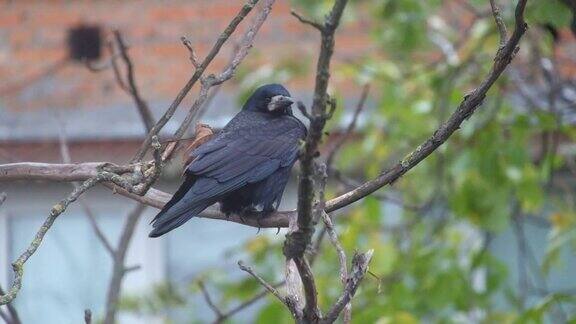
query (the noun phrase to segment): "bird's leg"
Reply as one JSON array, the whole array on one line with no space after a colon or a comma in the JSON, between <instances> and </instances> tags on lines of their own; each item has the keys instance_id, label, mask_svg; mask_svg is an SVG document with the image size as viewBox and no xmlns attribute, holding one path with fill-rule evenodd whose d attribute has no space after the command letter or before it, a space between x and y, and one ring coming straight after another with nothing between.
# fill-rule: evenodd
<instances>
[{"instance_id":1,"label":"bird's leg","mask_svg":"<svg viewBox=\"0 0 576 324\"><path fill-rule=\"evenodd\" d=\"M278 235L280 231L281 228L279 227L277 227L277 231L276 235Z\"/></svg>"}]
</instances>

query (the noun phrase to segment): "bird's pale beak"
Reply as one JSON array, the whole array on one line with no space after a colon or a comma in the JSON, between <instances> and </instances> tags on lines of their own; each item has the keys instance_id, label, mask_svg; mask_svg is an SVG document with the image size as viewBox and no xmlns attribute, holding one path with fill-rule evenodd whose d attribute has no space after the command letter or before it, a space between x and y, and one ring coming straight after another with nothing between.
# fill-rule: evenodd
<instances>
[{"instance_id":1,"label":"bird's pale beak","mask_svg":"<svg viewBox=\"0 0 576 324\"><path fill-rule=\"evenodd\" d=\"M278 95L271 98L270 102L267 107L269 111L275 111L279 109L283 109L288 107L292 105L292 104L296 102L293 98L286 96L280 95Z\"/></svg>"}]
</instances>

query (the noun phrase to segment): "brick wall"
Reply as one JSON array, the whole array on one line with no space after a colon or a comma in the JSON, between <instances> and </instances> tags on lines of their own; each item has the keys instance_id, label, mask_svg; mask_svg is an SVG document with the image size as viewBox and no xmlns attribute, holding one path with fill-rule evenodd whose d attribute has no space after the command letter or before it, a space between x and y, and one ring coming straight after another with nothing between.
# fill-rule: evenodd
<instances>
[{"instance_id":1,"label":"brick wall","mask_svg":"<svg viewBox=\"0 0 576 324\"><path fill-rule=\"evenodd\" d=\"M187 52L180 42L180 36L186 35L192 42L200 58L206 54L220 33L244 2L223 0L174 0L170 1L134 0L119 1L115 0L91 1L18 0L13 1L0 0L0 106L13 110L25 110L43 108L69 108L87 106L104 106L120 102L128 102L129 98L117 88L111 70L95 73L76 63L59 63L66 59L66 32L68 28L81 24L99 24L108 36L113 29L120 29L131 48L130 54L134 61L137 81L146 99L153 101L171 100L190 76L192 71ZM313 68L318 36L314 30L301 24L290 15L290 9L288 0L278 0L271 15L258 36L255 48L243 66L260 66L296 57L302 58L301 63L308 68ZM337 59L348 59L366 51L370 43L361 22L346 28L339 36L338 43ZM310 87L313 80L313 74L308 74L290 84L292 88ZM230 45L213 63L211 71L216 72L227 62ZM246 20L241 26L241 31L248 24Z\"/></svg>"}]
</instances>

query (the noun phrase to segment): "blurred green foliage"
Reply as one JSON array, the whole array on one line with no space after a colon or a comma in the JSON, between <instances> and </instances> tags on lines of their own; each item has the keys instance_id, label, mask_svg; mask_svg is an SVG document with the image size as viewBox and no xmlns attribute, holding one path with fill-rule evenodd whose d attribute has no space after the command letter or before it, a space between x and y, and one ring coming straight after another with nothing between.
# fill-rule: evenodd
<instances>
[{"instance_id":1,"label":"blurred green foliage","mask_svg":"<svg viewBox=\"0 0 576 324\"><path fill-rule=\"evenodd\" d=\"M574 189L574 173L566 178L566 158L549 142L558 137L573 143L576 138L574 127L560 122L557 114L546 106L527 108L515 94L517 89L507 73L498 81L477 113L440 149L393 185L345 210L335 213L338 234L349 259L355 250L375 249L370 271L353 302L353 323L528 323L576 321L574 296L552 291L528 297L509 276L517 270L494 256L490 248L490 238L510 230L515 220L531 217L540 219L548 225L549 234L545 257L538 266L544 277L562 261L563 250L573 257L576 249L576 209L573 189L558 189L551 177L564 177ZM399 160L429 136L450 115L468 90L476 86L489 69L498 46L498 37L487 1L469 2L480 15L466 29L451 27L447 20L451 14L445 11L446 1L392 0L350 2L342 28L361 20L371 21L369 32L377 49L352 62L339 62L332 74L357 81L359 90L364 82L371 85L371 101L362 118L357 143L343 147L336 165L340 172L361 181L375 176L384 168ZM538 24L548 24L565 29L570 23L570 11L559 1L530 1L527 18L534 35L522 44L523 50L512 64L537 84L543 78L528 65L535 48L541 56L553 52L551 38L543 36ZM227 256L235 259L239 253L250 255L249 261L270 283L283 280L282 236L258 235ZM341 293L336 253L326 238L313 265L319 292L319 303L325 310ZM232 279L222 270L212 269L202 279L219 290L218 303L224 309L248 299L262 290L252 278ZM272 80L282 82L313 71L302 71L294 61L283 61L265 71L239 72L246 94L259 82ZM277 300L267 296L255 316L257 323L291 323L291 316ZM320 20L333 1L298 1L292 4L306 14ZM512 1L500 1L505 21L512 27L513 7ZM453 53L442 53L435 38L454 44ZM333 133L345 116L340 110L330 125ZM329 196L336 196L341 188L330 185ZM177 308L182 298L168 298ZM127 308L134 310L137 303L128 299ZM349 93L334 93L337 98L354 96ZM140 302L152 309L154 302Z\"/></svg>"}]
</instances>

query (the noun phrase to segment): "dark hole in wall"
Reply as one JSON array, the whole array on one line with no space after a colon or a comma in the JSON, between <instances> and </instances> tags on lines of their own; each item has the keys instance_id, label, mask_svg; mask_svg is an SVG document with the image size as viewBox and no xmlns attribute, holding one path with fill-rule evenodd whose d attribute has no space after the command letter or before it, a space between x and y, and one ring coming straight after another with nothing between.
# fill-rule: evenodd
<instances>
[{"instance_id":1,"label":"dark hole in wall","mask_svg":"<svg viewBox=\"0 0 576 324\"><path fill-rule=\"evenodd\" d=\"M68 30L67 44L68 46L69 58L75 61L96 60L100 58L102 53L102 34L100 26L92 25L79 25Z\"/></svg>"}]
</instances>

